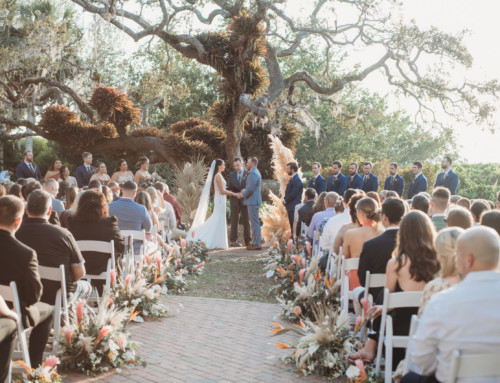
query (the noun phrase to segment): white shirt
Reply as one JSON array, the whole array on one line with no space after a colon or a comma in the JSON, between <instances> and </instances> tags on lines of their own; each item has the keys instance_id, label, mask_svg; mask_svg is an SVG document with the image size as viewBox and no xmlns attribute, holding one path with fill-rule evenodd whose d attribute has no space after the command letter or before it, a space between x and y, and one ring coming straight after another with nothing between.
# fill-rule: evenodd
<instances>
[{"instance_id":1,"label":"white shirt","mask_svg":"<svg viewBox=\"0 0 500 383\"><path fill-rule=\"evenodd\" d=\"M349 213L349 209L345 209L343 213L336 215L329 219L329 220L324 227L320 240L320 246L325 252L332 248L336 237L341 227L345 224L351 222L350 214Z\"/></svg>"},{"instance_id":2,"label":"white shirt","mask_svg":"<svg viewBox=\"0 0 500 383\"><path fill-rule=\"evenodd\" d=\"M420 172L416 174L414 179L416 180L422 173L423 172Z\"/></svg>"},{"instance_id":3,"label":"white shirt","mask_svg":"<svg viewBox=\"0 0 500 383\"><path fill-rule=\"evenodd\" d=\"M295 206L294 215L294 221L297 220L298 220L298 211L303 205L304 207L304 203L300 203Z\"/></svg>"},{"instance_id":4,"label":"white shirt","mask_svg":"<svg viewBox=\"0 0 500 383\"><path fill-rule=\"evenodd\" d=\"M449 289L437 294L431 298L422 315L416 332L410 343L410 369L419 374L428 376L434 373L440 382L447 382L451 366L452 352L456 349L465 354L496 353L500 352L500 273L494 271L470 272L462 282ZM458 383L487 383L500 382L500 378L469 378L457 379Z\"/></svg>"}]
</instances>

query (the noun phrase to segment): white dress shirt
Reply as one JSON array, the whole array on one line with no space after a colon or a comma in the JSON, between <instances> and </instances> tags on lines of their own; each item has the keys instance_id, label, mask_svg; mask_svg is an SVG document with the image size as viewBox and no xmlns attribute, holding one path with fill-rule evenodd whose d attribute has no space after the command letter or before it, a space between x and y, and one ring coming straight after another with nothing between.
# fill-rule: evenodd
<instances>
[{"instance_id":1,"label":"white dress shirt","mask_svg":"<svg viewBox=\"0 0 500 383\"><path fill-rule=\"evenodd\" d=\"M327 251L332 248L336 237L341 227L345 224L351 222L351 218L349 213L349 209L345 209L343 213L336 215L329 219L327 223L324 227L322 234L320 238L320 247L322 250Z\"/></svg>"},{"instance_id":2,"label":"white dress shirt","mask_svg":"<svg viewBox=\"0 0 500 383\"><path fill-rule=\"evenodd\" d=\"M458 350L464 354L500 353L500 273L494 271L470 272L463 281L451 288L433 296L427 305L419 322L417 330L410 344L410 369L419 374L427 376L434 374L440 382L446 382L449 376L453 351ZM500 378L488 377L486 378L469 378L457 379L458 383L500 383Z\"/></svg>"}]
</instances>

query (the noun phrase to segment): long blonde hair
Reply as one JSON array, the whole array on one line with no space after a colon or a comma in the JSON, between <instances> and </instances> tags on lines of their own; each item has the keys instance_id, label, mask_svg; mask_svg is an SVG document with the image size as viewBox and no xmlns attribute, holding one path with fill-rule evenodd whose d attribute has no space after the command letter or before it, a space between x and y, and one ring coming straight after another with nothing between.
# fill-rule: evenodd
<instances>
[{"instance_id":1,"label":"long blonde hair","mask_svg":"<svg viewBox=\"0 0 500 383\"><path fill-rule=\"evenodd\" d=\"M457 275L455 264L457 239L465 230L459 227L450 227L441 230L438 234L435 240L435 247L439 258L440 256L443 259L440 274L441 278L445 278Z\"/></svg>"}]
</instances>

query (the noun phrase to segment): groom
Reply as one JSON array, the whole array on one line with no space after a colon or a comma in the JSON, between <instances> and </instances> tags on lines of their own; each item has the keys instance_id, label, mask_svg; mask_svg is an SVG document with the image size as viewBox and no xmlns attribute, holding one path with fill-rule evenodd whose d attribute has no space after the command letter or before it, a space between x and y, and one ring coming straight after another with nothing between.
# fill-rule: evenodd
<instances>
[{"instance_id":1,"label":"groom","mask_svg":"<svg viewBox=\"0 0 500 383\"><path fill-rule=\"evenodd\" d=\"M248 171L246 182L246 188L239 194L243 199L243 203L247 206L248 214L251 225L253 237L253 244L247 245L247 250L261 250L261 230L259 218L259 209L262 202L261 195L261 175L257 168L258 161L256 157L249 157L246 163Z\"/></svg>"}]
</instances>

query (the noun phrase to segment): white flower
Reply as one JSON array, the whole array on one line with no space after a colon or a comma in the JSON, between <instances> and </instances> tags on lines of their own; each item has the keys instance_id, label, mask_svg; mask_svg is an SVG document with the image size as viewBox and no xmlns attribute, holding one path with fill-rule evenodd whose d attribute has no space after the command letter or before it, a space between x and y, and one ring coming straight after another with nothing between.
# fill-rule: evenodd
<instances>
[{"instance_id":1,"label":"white flower","mask_svg":"<svg viewBox=\"0 0 500 383\"><path fill-rule=\"evenodd\" d=\"M150 300L154 299L155 295L155 293L152 289L148 289L145 293L146 298L148 298Z\"/></svg>"},{"instance_id":2,"label":"white flower","mask_svg":"<svg viewBox=\"0 0 500 383\"><path fill-rule=\"evenodd\" d=\"M349 378L355 378L360 376L360 371L358 367L352 365L347 369L346 374L346 376Z\"/></svg>"},{"instance_id":3,"label":"white flower","mask_svg":"<svg viewBox=\"0 0 500 383\"><path fill-rule=\"evenodd\" d=\"M80 334L79 339L78 343L77 341L77 346L82 348L85 349L88 354L90 354L91 360L94 356L95 359L95 354L92 353L93 349L93 341L92 337L86 337L82 335L84 334Z\"/></svg>"},{"instance_id":4,"label":"white flower","mask_svg":"<svg viewBox=\"0 0 500 383\"><path fill-rule=\"evenodd\" d=\"M122 350L126 348L128 342L127 338L124 334L120 333L119 333L116 339L116 343L118 346L120 350Z\"/></svg>"}]
</instances>

